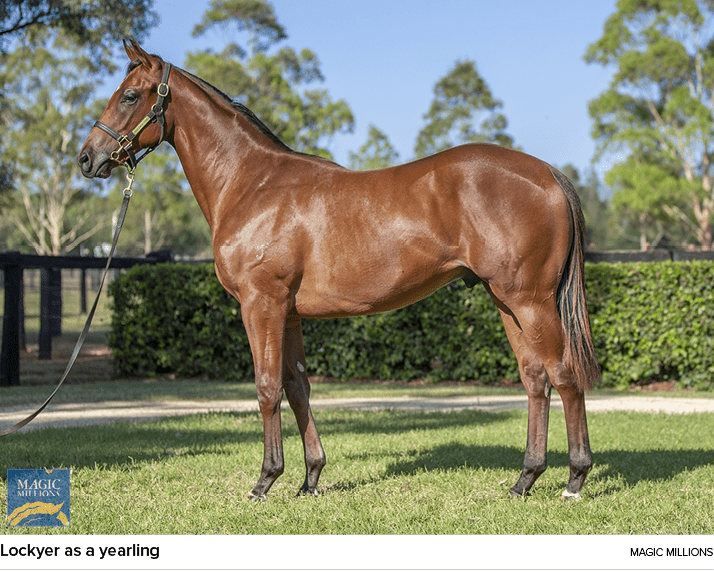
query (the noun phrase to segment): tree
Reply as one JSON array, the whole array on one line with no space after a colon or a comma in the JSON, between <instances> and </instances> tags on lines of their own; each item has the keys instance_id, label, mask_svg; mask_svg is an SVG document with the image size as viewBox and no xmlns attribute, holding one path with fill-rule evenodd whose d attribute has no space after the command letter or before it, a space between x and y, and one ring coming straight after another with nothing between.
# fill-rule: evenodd
<instances>
[{"instance_id":1,"label":"tree","mask_svg":"<svg viewBox=\"0 0 714 572\"><path fill-rule=\"evenodd\" d=\"M649 240L643 225L680 225L674 232L708 250L713 248L714 196L714 174L711 167L714 150L714 40L710 23L714 12L713 3L703 0L619 0L616 12L606 21L602 37L588 47L585 57L586 62L616 66L610 88L589 104L589 112L594 121L593 134L598 143L598 158L608 153L621 158L606 177L616 190L614 202L627 210L631 218L639 219L642 245Z\"/></svg>"},{"instance_id":2,"label":"tree","mask_svg":"<svg viewBox=\"0 0 714 572\"><path fill-rule=\"evenodd\" d=\"M367 141L359 149L357 153L350 152L350 168L357 170L368 170L379 169L393 166L397 161L399 157L398 153L391 144L387 136L374 125L370 124Z\"/></svg>"},{"instance_id":3,"label":"tree","mask_svg":"<svg viewBox=\"0 0 714 572\"><path fill-rule=\"evenodd\" d=\"M8 164L0 162L0 207L6 206L8 202L8 198L13 187L12 180L12 167ZM10 120L9 109L9 103L4 92L0 90L0 126L7 125ZM4 145L0 139L0 159L3 155Z\"/></svg>"},{"instance_id":4,"label":"tree","mask_svg":"<svg viewBox=\"0 0 714 572\"><path fill-rule=\"evenodd\" d=\"M85 190L88 184L79 181L74 156L91 125L90 118L100 114L104 103L91 101L97 84L91 76L92 65L88 65L84 56L63 34L57 35L51 43L46 33L47 45L31 44L21 41L15 51L5 55L0 63L0 80L13 104L5 114L9 122L0 127L0 139L4 144L3 157L13 168L16 191L15 208L10 211L10 218L37 254L56 255L69 251L96 232L101 223L90 222L91 211L78 207L82 201L93 196Z\"/></svg>"},{"instance_id":5,"label":"tree","mask_svg":"<svg viewBox=\"0 0 714 572\"><path fill-rule=\"evenodd\" d=\"M336 133L352 131L354 121L352 113L345 100L333 101L325 90L305 89L307 85L324 80L316 54L306 48L299 52L288 47L272 50L288 36L277 20L273 7L263 0L213 0L202 20L193 31L194 36L200 36L217 27L229 32L248 32L248 51L235 42L229 43L219 54L209 50L188 54L185 67L247 106L285 143L296 150L332 158L324 142Z\"/></svg>"},{"instance_id":6,"label":"tree","mask_svg":"<svg viewBox=\"0 0 714 572\"><path fill-rule=\"evenodd\" d=\"M150 28L158 23L158 15L152 10L153 0L29 0L1 0L0 5L0 57L4 58L6 53L21 41L28 45L36 44L45 45L48 37L62 37L84 50L87 66L91 66L89 73L106 74L116 70L112 55L120 46L120 40L124 37L142 38ZM10 191L15 187L14 176L15 168L8 160L4 137L0 137L0 205L8 209ZM4 127L13 123L9 116L14 103L4 93L8 86L0 82L0 136Z\"/></svg>"},{"instance_id":7,"label":"tree","mask_svg":"<svg viewBox=\"0 0 714 572\"><path fill-rule=\"evenodd\" d=\"M620 221L621 228L626 237L636 238L638 248L645 250L662 239L667 233L682 241L686 241L686 236L677 231L677 221L673 220L671 215L674 205L683 210L687 208L682 199L683 194L681 187L687 181L664 169L662 165L643 163L633 156L629 156L624 162L615 165L606 175L606 181L610 187L616 191L612 200L613 215Z\"/></svg>"},{"instance_id":8,"label":"tree","mask_svg":"<svg viewBox=\"0 0 714 572\"><path fill-rule=\"evenodd\" d=\"M193 35L201 35L215 25L228 30L233 25L240 31L246 31L250 33L249 43L254 53L267 51L274 44L287 38L286 32L277 20L274 9L271 5L263 0L213 0L199 24L194 27ZM232 45L237 48L237 43Z\"/></svg>"},{"instance_id":9,"label":"tree","mask_svg":"<svg viewBox=\"0 0 714 572\"><path fill-rule=\"evenodd\" d=\"M478 72L475 64L472 60L456 61L454 67L434 86L434 98L428 111L423 117L426 123L418 135L415 147L417 157L427 156L457 145L470 142L486 142L512 147L514 142L511 136L506 133L507 119L500 111L503 103L494 97L485 81Z\"/></svg>"},{"instance_id":10,"label":"tree","mask_svg":"<svg viewBox=\"0 0 714 572\"><path fill-rule=\"evenodd\" d=\"M81 2L76 0L4 0L0 5L0 53L4 52L12 42L34 31L61 31L68 35L77 43L96 53L104 46L115 44L124 37L142 38L150 28L158 23L158 15L152 10L153 0L85 0Z\"/></svg>"}]
</instances>

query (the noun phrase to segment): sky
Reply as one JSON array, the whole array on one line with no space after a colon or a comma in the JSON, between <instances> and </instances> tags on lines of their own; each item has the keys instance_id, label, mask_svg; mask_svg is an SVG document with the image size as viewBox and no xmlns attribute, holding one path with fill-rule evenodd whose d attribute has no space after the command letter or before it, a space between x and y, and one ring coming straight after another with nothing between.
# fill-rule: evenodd
<instances>
[{"instance_id":1,"label":"sky","mask_svg":"<svg viewBox=\"0 0 714 572\"><path fill-rule=\"evenodd\" d=\"M615 0L498 0L272 0L275 11L288 36L279 46L311 49L319 58L325 81L317 87L327 90L333 100L345 99L356 118L353 134L336 134L328 145L338 163L347 165L350 153L365 143L370 123L385 133L398 152L401 163L413 159L415 141L433 97L433 86L448 73L458 59L472 59L495 97L503 102L502 110L509 122L507 131L524 151L558 167L571 163L582 173L591 168L595 147L586 105L608 87L613 71L582 60L588 45L601 37L606 19L615 11ZM190 33L209 5L209 0L155 0L154 7L162 19L141 44L147 50L182 68L187 53L212 47L219 50L230 40L246 45L246 36L229 35L217 29L194 39ZM610 166L602 161L593 167L601 179Z\"/></svg>"}]
</instances>

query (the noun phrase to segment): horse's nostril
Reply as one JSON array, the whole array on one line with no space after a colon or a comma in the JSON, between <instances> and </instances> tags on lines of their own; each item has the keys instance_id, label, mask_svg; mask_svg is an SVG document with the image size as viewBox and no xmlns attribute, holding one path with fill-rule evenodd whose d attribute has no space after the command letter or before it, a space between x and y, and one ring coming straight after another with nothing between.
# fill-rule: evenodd
<instances>
[{"instance_id":1,"label":"horse's nostril","mask_svg":"<svg viewBox=\"0 0 714 572\"><path fill-rule=\"evenodd\" d=\"M82 170L86 172L91 169L91 160L87 152L82 152L78 158L78 163Z\"/></svg>"}]
</instances>

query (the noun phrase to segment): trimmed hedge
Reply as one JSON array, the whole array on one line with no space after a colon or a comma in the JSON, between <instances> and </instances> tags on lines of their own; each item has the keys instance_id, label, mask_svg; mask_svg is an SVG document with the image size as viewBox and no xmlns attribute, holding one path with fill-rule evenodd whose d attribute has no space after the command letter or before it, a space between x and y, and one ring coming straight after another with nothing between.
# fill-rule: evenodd
<instances>
[{"instance_id":1,"label":"trimmed hedge","mask_svg":"<svg viewBox=\"0 0 714 572\"><path fill-rule=\"evenodd\" d=\"M603 370L602 386L625 388L632 384L644 385L651 382L676 380L681 388L714 389L714 322L711 315L714 308L714 262L710 261L585 265L588 293L588 306L596 352Z\"/></svg>"},{"instance_id":2,"label":"trimmed hedge","mask_svg":"<svg viewBox=\"0 0 714 572\"><path fill-rule=\"evenodd\" d=\"M372 316L327 320L303 320L303 330L310 374L339 378L424 379L432 381L477 379L486 384L518 379L518 368L501 323L497 309L483 288L468 289L456 281L424 300L400 310ZM625 387L657 381L678 380L680 387L714 388L714 325L709 315L714 305L714 262L677 262L586 265L588 301L596 351L604 372L599 387ZM240 305L224 291L216 279L212 265L160 264L134 267L112 283L112 328L109 341L118 375L145 376L172 373L182 376L203 376L214 379L253 379L253 367L247 336L240 320Z\"/></svg>"}]
</instances>

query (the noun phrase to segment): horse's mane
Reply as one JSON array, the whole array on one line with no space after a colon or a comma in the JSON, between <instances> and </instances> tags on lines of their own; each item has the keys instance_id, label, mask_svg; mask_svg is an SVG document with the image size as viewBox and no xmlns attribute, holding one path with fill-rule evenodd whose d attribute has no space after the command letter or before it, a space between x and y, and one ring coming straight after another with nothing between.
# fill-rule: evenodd
<instances>
[{"instance_id":1,"label":"horse's mane","mask_svg":"<svg viewBox=\"0 0 714 572\"><path fill-rule=\"evenodd\" d=\"M211 84L185 70L181 69L181 71L199 85L223 99L227 101L235 110L245 117L252 123L266 136L272 141L287 150L293 151L274 133L247 107L229 96ZM127 75L134 69L143 64L139 59L130 61L127 67ZM155 57L162 61L163 65L163 59L159 56L154 54Z\"/></svg>"},{"instance_id":2,"label":"horse's mane","mask_svg":"<svg viewBox=\"0 0 714 572\"><path fill-rule=\"evenodd\" d=\"M239 113L246 118L264 134L270 140L289 152L337 165L334 161L317 155L308 154L293 150L287 145L245 105L230 97L222 91L206 81L181 68L176 68L200 86L216 95L230 104L237 113ZM130 61L127 67L127 75L134 69L143 64L139 59ZM159 55L151 54L161 61L163 66L164 61Z\"/></svg>"},{"instance_id":3,"label":"horse's mane","mask_svg":"<svg viewBox=\"0 0 714 572\"><path fill-rule=\"evenodd\" d=\"M211 91L221 98L227 101L236 111L240 113L250 121L266 136L272 141L277 144L288 150L292 150L259 119L249 108L230 97L222 91L206 81L182 69L180 70L201 86Z\"/></svg>"},{"instance_id":4,"label":"horse's mane","mask_svg":"<svg viewBox=\"0 0 714 572\"><path fill-rule=\"evenodd\" d=\"M320 156L293 150L287 145L247 107L243 104L232 98L211 84L185 70L181 69L181 72L198 84L206 89L215 93L216 95L225 100L239 113L245 117L258 128L260 132L285 150L295 154L338 165L333 161Z\"/></svg>"}]
</instances>

